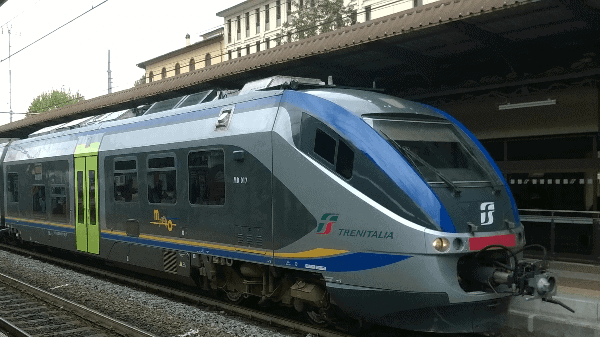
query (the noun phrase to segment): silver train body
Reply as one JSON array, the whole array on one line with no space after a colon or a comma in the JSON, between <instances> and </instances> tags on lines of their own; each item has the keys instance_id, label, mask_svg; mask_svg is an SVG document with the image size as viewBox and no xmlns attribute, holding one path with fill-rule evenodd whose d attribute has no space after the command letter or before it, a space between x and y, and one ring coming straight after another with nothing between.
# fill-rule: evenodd
<instances>
[{"instance_id":1,"label":"silver train body","mask_svg":"<svg viewBox=\"0 0 600 337\"><path fill-rule=\"evenodd\" d=\"M271 88L267 90L243 90L236 95L129 118L35 136L2 144L3 195L2 214L6 233L14 239L73 251L180 280L192 280L205 289L223 289L232 300L250 296L282 303L312 313L316 321L330 321L333 309L357 320L406 329L445 332L490 331L502 325L510 297L477 282L472 270L484 266L472 261L477 252L492 255L500 252L482 248L499 244L515 251L524 246L524 236L513 197L498 168L476 138L454 118L434 108L374 92L314 85L304 88Z\"/></svg>"}]
</instances>

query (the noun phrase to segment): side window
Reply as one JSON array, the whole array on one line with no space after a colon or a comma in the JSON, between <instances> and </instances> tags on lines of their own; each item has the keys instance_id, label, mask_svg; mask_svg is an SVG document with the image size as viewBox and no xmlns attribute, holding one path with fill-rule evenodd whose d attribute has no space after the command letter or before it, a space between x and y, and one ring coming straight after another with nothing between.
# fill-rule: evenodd
<instances>
[{"instance_id":1,"label":"side window","mask_svg":"<svg viewBox=\"0 0 600 337\"><path fill-rule=\"evenodd\" d=\"M8 202L12 202L17 203L19 202L18 178L18 173L8 173L7 176L7 182L8 198Z\"/></svg>"},{"instance_id":2,"label":"side window","mask_svg":"<svg viewBox=\"0 0 600 337\"><path fill-rule=\"evenodd\" d=\"M46 215L46 195L45 186L41 185L34 185L32 188L32 210L34 214L41 215Z\"/></svg>"},{"instance_id":3,"label":"side window","mask_svg":"<svg viewBox=\"0 0 600 337\"><path fill-rule=\"evenodd\" d=\"M344 141L340 140L338 145L338 149L336 165L336 172L343 176L344 178L349 179L352 177L353 166L354 156L354 152L350 148Z\"/></svg>"},{"instance_id":4,"label":"side window","mask_svg":"<svg viewBox=\"0 0 600 337\"><path fill-rule=\"evenodd\" d=\"M138 202L138 190L139 192L137 174L137 161L134 159L115 159L114 164L114 200L122 202Z\"/></svg>"},{"instance_id":5,"label":"side window","mask_svg":"<svg viewBox=\"0 0 600 337\"><path fill-rule=\"evenodd\" d=\"M55 162L50 164L47 170L48 178L50 202L50 212L52 219L57 221L66 222L69 209L69 205L67 199L67 170L68 164L65 160L60 162Z\"/></svg>"},{"instance_id":6,"label":"side window","mask_svg":"<svg viewBox=\"0 0 600 337\"><path fill-rule=\"evenodd\" d=\"M148 173L147 177L148 189L148 199L150 203L157 203L176 204L176 172L175 157L171 155L167 156L156 156L148 158Z\"/></svg>"},{"instance_id":7,"label":"side window","mask_svg":"<svg viewBox=\"0 0 600 337\"><path fill-rule=\"evenodd\" d=\"M50 194L51 200L51 209L52 217L55 218L66 220L67 211L66 192L66 187L57 185L55 186L51 186L51 190Z\"/></svg>"},{"instance_id":8,"label":"side window","mask_svg":"<svg viewBox=\"0 0 600 337\"><path fill-rule=\"evenodd\" d=\"M319 128L316 128L315 135L315 139L313 151L316 154L326 161L335 166L335 171L343 177L349 180L352 176L354 157L354 151L341 139L337 140L332 137Z\"/></svg>"},{"instance_id":9,"label":"side window","mask_svg":"<svg viewBox=\"0 0 600 337\"><path fill-rule=\"evenodd\" d=\"M191 152L188 156L189 184L189 200L191 204L204 205L224 205L225 201L224 150L208 150L206 151L197 151Z\"/></svg>"},{"instance_id":10,"label":"side window","mask_svg":"<svg viewBox=\"0 0 600 337\"><path fill-rule=\"evenodd\" d=\"M333 165L334 164L336 147L336 141L331 137L321 130L317 129L316 131L315 140L314 152Z\"/></svg>"}]
</instances>

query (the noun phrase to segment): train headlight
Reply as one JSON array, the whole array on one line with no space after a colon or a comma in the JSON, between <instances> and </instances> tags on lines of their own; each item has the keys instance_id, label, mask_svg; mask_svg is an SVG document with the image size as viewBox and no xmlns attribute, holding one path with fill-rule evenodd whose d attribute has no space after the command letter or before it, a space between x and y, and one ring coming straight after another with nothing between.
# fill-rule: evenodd
<instances>
[{"instance_id":1,"label":"train headlight","mask_svg":"<svg viewBox=\"0 0 600 337\"><path fill-rule=\"evenodd\" d=\"M450 243L448 239L444 238L436 238L432 243L433 248L439 252L445 252L449 249L450 245Z\"/></svg>"}]
</instances>

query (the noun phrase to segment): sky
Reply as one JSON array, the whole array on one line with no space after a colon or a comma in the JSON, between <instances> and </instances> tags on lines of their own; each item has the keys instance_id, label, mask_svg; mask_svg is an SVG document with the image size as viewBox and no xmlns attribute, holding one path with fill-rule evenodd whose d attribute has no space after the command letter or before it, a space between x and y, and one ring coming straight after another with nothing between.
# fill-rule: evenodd
<instances>
[{"instance_id":1,"label":"sky","mask_svg":"<svg viewBox=\"0 0 600 337\"><path fill-rule=\"evenodd\" d=\"M223 25L223 19L215 14L244 0L173 0L167 1L145 0L29 0L8 0L0 9L0 62L0 89L0 112L8 112L25 113L33 99L40 94L54 89L78 92L87 99L108 94L108 50L110 50L110 64L113 92L129 89L144 74L144 70L135 65L185 46L185 35L190 34L192 43L201 41L200 35ZM7 59L9 55L9 33L10 28L10 50L12 54L92 8L96 8L36 43ZM9 113L0 113L0 125L9 123ZM13 122L25 116L14 114ZM11 75L12 86L9 85L9 68Z\"/></svg>"}]
</instances>

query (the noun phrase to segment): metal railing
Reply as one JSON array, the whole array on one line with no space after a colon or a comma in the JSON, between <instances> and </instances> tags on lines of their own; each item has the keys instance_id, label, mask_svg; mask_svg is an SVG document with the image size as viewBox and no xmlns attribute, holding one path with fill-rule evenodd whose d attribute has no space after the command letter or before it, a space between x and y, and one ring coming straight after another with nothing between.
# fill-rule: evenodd
<instances>
[{"instance_id":1,"label":"metal railing","mask_svg":"<svg viewBox=\"0 0 600 337\"><path fill-rule=\"evenodd\" d=\"M519 209L520 217L525 229L527 244L539 244L546 247L550 259L557 260L600 264L600 212L588 211L552 210L530 209ZM542 255L540 251L526 251L526 257L538 257Z\"/></svg>"}]
</instances>

